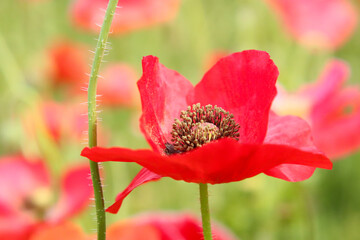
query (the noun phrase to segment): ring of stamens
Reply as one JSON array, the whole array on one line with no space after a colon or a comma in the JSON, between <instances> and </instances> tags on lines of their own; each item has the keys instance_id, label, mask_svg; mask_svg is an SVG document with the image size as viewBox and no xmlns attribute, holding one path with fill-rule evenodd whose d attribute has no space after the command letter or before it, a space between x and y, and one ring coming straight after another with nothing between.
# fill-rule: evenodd
<instances>
[{"instance_id":1,"label":"ring of stamens","mask_svg":"<svg viewBox=\"0 0 360 240\"><path fill-rule=\"evenodd\" d=\"M198 103L188 107L186 111L181 111L180 119L175 119L173 124L171 133L172 137L172 142L174 149L178 152L185 152L201 146L211 141L226 137L233 138L238 140L239 134L238 132L240 127L234 120L234 116L220 107L210 105L202 106Z\"/></svg>"}]
</instances>

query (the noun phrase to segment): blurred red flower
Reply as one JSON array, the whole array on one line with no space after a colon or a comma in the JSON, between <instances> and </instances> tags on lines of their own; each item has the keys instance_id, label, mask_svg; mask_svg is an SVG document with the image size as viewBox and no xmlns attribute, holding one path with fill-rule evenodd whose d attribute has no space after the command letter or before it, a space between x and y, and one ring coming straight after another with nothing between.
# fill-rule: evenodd
<instances>
[{"instance_id":1,"label":"blurred red flower","mask_svg":"<svg viewBox=\"0 0 360 240\"><path fill-rule=\"evenodd\" d=\"M62 239L71 240L92 240L95 238L93 237L88 235L77 225L71 222L65 222L60 224L52 225L45 225L40 227L34 232L29 240L64 240Z\"/></svg>"},{"instance_id":2,"label":"blurred red flower","mask_svg":"<svg viewBox=\"0 0 360 240\"><path fill-rule=\"evenodd\" d=\"M189 214L181 213L147 213L115 223L109 226L107 230L107 240L198 240L203 238L201 226L201 222L195 217ZM32 236L30 240L60 240L65 238L69 240L81 240L94 239L94 237L85 234L80 227L73 223L69 222L67 222L53 226L45 226L37 229L37 230ZM213 232L214 239L219 240L235 240L236 238L229 232L225 229L215 224Z\"/></svg>"},{"instance_id":3,"label":"blurred red flower","mask_svg":"<svg viewBox=\"0 0 360 240\"><path fill-rule=\"evenodd\" d=\"M293 116L279 117L269 111L273 99L276 94L275 84L278 74L277 68L266 52L252 50L232 54L218 61L195 87L180 74L163 66L154 55L143 58L143 75L138 84L141 96L143 113L140 122L140 127L153 150L132 150L124 148L85 148L81 155L98 162L112 161L135 162L146 168L140 171L128 188L118 196L115 204L106 210L110 212L117 212L123 199L133 189L143 183L165 177L188 182L216 184L242 180L262 173L289 181L299 181L309 178L317 167L331 169L332 163L320 152L313 145L310 128L304 120ZM174 120L180 116L181 120Z\"/></svg>"},{"instance_id":4,"label":"blurred red flower","mask_svg":"<svg viewBox=\"0 0 360 240\"><path fill-rule=\"evenodd\" d=\"M0 239L24 240L28 239L35 230L45 224L57 224L69 218L79 212L88 205L92 193L91 182L88 177L90 172L87 165L80 165L69 168L63 173L59 184L60 194L56 202L54 198L56 195L53 189L56 184L51 181L49 172L46 168L44 162L39 160L30 160L20 156L6 156L0 158L0 180L2 184L0 186Z\"/></svg>"},{"instance_id":5,"label":"blurred red flower","mask_svg":"<svg viewBox=\"0 0 360 240\"><path fill-rule=\"evenodd\" d=\"M48 77L52 80L55 85L60 85L65 86L69 93L73 96L84 96L88 93L84 90L89 77L86 75L90 73L90 69L88 60L90 56L86 46L68 41L59 41L55 43L48 49L49 65ZM99 74L98 89L98 94L102 96L99 99L103 105L110 106L123 106L130 107L139 106L140 100L136 85L136 82L138 78L135 69L126 63L113 63L104 67Z\"/></svg>"},{"instance_id":6,"label":"blurred red flower","mask_svg":"<svg viewBox=\"0 0 360 240\"><path fill-rule=\"evenodd\" d=\"M116 11L111 28L111 32L116 33L123 33L147 27L169 21L174 18L178 10L180 4L180 0L131 0L133 1L120 0L118 4L119 7ZM108 0L76 0L72 6L70 12L72 20L79 27L96 32L100 31L99 24L102 24L108 2Z\"/></svg>"},{"instance_id":7,"label":"blurred red flower","mask_svg":"<svg viewBox=\"0 0 360 240\"><path fill-rule=\"evenodd\" d=\"M61 40L63 41L58 41L49 47L48 51L49 63L50 63L49 78L56 84L64 84L80 88L80 85L84 84L88 80L86 74L90 72L89 61L88 63L89 55L88 49L86 46L66 40Z\"/></svg>"},{"instance_id":8,"label":"blurred red flower","mask_svg":"<svg viewBox=\"0 0 360 240\"><path fill-rule=\"evenodd\" d=\"M316 83L306 86L295 93L289 94L284 91L280 91L274 102L272 109L279 114L294 114L303 117L308 120L313 129L314 141L316 146L327 154L331 158L338 158L343 157L351 153L360 148L360 90L358 86L352 86L342 87L343 83L348 79L350 71L349 67L345 62L338 60L330 60L326 66L321 75Z\"/></svg>"},{"instance_id":9,"label":"blurred red flower","mask_svg":"<svg viewBox=\"0 0 360 240\"><path fill-rule=\"evenodd\" d=\"M267 0L277 13L287 29L298 42L310 48L330 50L338 48L345 43L354 31L357 23L357 14L355 9L348 0L271 0Z\"/></svg>"},{"instance_id":10,"label":"blurred red flower","mask_svg":"<svg viewBox=\"0 0 360 240\"><path fill-rule=\"evenodd\" d=\"M209 69L217 62L222 58L230 54L230 52L226 50L222 49L223 50L218 49L218 50L213 51L208 54L205 59L204 64L204 69L207 70Z\"/></svg>"},{"instance_id":11,"label":"blurred red flower","mask_svg":"<svg viewBox=\"0 0 360 240\"><path fill-rule=\"evenodd\" d=\"M78 142L82 140L86 137L85 131L87 131L87 112L86 105L67 103L62 103L54 101L42 101L33 108L29 109L25 114L24 119L24 125L29 134L37 137L39 133L35 131L45 131L55 142L60 143L64 140L68 142L71 140Z\"/></svg>"}]
</instances>

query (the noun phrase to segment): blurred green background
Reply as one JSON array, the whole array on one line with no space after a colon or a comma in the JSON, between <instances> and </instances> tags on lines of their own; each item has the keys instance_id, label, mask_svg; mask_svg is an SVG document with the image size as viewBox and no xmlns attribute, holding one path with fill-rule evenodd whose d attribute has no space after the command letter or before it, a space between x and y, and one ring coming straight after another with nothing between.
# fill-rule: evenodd
<instances>
[{"instance_id":1,"label":"blurred green background","mask_svg":"<svg viewBox=\"0 0 360 240\"><path fill-rule=\"evenodd\" d=\"M359 28L347 43L335 52L317 52L301 47L288 36L272 11L263 1L245 0L183 0L176 19L168 23L120 35L110 37L112 49L104 59L109 62L126 62L135 67L141 77L141 60L143 56L151 54L159 57L162 64L177 71L194 83L198 82L206 70L204 64L211 53L217 50L233 52L249 49L256 49L268 51L280 70L279 82L289 90L295 90L303 84L315 80L330 57L338 57L348 62L351 68L351 82L359 84L360 74L360 33ZM254 239L258 240L277 239L307 240L316 239L336 240L340 239L355 240L360 239L360 162L358 153L334 163L334 170L317 170L312 178L304 182L290 183L262 175L240 182L210 186L210 203L213 219L225 225L241 239ZM68 13L70 0L52 0L35 3L18 0L0 0L0 151L1 155L19 153L37 155L45 159L55 173L73 161L88 161L78 155L85 144L64 141L60 146L51 143L45 134L38 134L36 142L24 132L22 115L35 102L44 97L62 101L66 100L60 89L50 87L44 80L42 72L47 67L43 57L48 46L58 39L68 39L88 45L92 51L95 47L97 35L77 29L70 22ZM125 201L118 215L108 215L108 223L145 211L170 210L184 210L199 214L198 185L165 178L160 181L148 184L135 190ZM101 127L110 132L107 146L121 146L133 148L149 147L140 133L129 126L137 126L136 109L100 106ZM136 164L118 163L104 164L106 205L111 204L117 193L127 186L140 168ZM94 209L90 209L75 219L88 231L95 228Z\"/></svg>"}]
</instances>

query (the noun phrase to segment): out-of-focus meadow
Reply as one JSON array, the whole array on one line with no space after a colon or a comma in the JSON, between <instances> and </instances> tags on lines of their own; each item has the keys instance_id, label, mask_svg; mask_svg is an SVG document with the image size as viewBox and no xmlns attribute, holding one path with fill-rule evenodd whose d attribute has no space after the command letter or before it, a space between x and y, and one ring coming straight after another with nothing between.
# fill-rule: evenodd
<instances>
[{"instance_id":1,"label":"out-of-focus meadow","mask_svg":"<svg viewBox=\"0 0 360 240\"><path fill-rule=\"evenodd\" d=\"M156 55L165 66L177 71L195 84L215 61L216 56L248 49L266 50L279 68L280 75L278 81L285 90L295 92L305 84L316 82L328 61L337 58L347 62L351 73L345 85L360 85L360 28L357 24L340 44L322 49L325 43L314 46L299 44L280 20L279 13L267 1L239 0L182 0L175 10L173 19L119 34L114 33L109 37L110 46L100 70L99 87L99 146L121 146L135 149L149 148L138 127L141 106L135 83L141 76L141 60L144 55ZM97 33L75 24L72 7L76 1L62 0L0 0L0 157L21 155L28 159L43 159L52 179L48 191L31 195L43 199L49 205L54 204L61 193L61 175L71 167L89 163L87 159L80 157L80 152L86 145L86 87L93 55L90 51L95 49ZM353 240L360 239L360 151L353 150L348 154L340 154L334 162L333 171L318 169L311 178L303 182L292 183L262 175L239 182L210 186L210 202L212 218L226 227L240 239L286 239ZM137 189L126 199L119 213L115 215L107 214L108 225L139 213L154 211L185 211L199 215L199 198L197 185L165 178L160 181L148 184ZM103 167L104 188L106 207L111 204L118 193L125 188L140 168L137 164L127 163L105 163ZM91 202L84 207L80 203L68 212L82 211L72 219L90 234L94 233L95 225L94 209ZM1 179L10 174L19 181L27 181L17 167L10 167L7 173L2 167L0 177L1 191L0 196L11 194L11 181ZM360 110L360 98L353 98L350 111ZM360 5L360 1L352 1L356 23ZM0 223L8 221L6 217L0 216ZM341 39L342 32L334 34ZM353 136L349 141L356 141Z\"/></svg>"}]
</instances>

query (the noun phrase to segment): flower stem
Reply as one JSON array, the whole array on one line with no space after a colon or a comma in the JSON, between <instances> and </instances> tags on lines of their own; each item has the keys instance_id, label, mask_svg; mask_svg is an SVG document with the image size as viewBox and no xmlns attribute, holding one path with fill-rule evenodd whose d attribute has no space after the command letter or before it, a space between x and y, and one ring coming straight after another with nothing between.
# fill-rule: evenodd
<instances>
[{"instance_id":1,"label":"flower stem","mask_svg":"<svg viewBox=\"0 0 360 240\"><path fill-rule=\"evenodd\" d=\"M201 183L199 184L200 198L201 212L202 218L202 222L203 230L204 240L212 240L211 226L210 217L209 205L208 196L208 185L206 184Z\"/></svg>"},{"instance_id":2,"label":"flower stem","mask_svg":"<svg viewBox=\"0 0 360 240\"><path fill-rule=\"evenodd\" d=\"M111 25L112 20L117 6L118 0L110 0L108 4L104 19L103 25L102 25L97 44L93 63L89 81L88 92L88 133L89 141L88 143L90 148L97 146L97 124L96 101L96 96L97 80L100 66L104 53ZM104 201L98 163L90 161L90 168L94 191L95 202L97 221L97 240L106 240L106 221L105 214Z\"/></svg>"}]
</instances>

